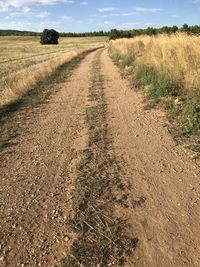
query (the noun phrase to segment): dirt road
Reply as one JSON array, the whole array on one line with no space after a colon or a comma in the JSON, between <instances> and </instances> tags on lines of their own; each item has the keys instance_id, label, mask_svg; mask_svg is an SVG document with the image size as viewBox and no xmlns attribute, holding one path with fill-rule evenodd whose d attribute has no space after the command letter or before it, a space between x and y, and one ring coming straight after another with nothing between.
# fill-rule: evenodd
<instances>
[{"instance_id":1,"label":"dirt road","mask_svg":"<svg viewBox=\"0 0 200 267\"><path fill-rule=\"evenodd\" d=\"M0 250L0 266L40 266L44 267L55 266L61 262L68 254L76 235L69 227L67 222L73 213L73 198L75 184L77 177L76 167L82 155L82 151L87 145L89 137L88 129L85 123L85 115L87 108L92 104L88 102L89 91L93 72L92 62L98 52L91 52L73 72L70 78L61 83L57 84L56 92L40 110L35 117L29 117L25 131L15 138L14 146L9 146L2 151L4 160L0 164L1 172L0 187L0 237L1 241ZM109 57L105 49L98 59L100 68L96 70L103 79L95 82L102 87L107 110L106 121L113 151L120 163L123 181L128 187L125 205L114 204L115 217L122 216L129 221L130 226L129 233L134 234L139 240L133 254L127 258L125 266L164 266L200 266L200 234L198 226L200 215L200 164L199 160L192 159L190 152L175 144L167 129L165 114L161 111L144 109L143 96L131 90L127 81L121 78L119 73ZM108 266L117 266L114 261Z\"/></svg>"},{"instance_id":2,"label":"dirt road","mask_svg":"<svg viewBox=\"0 0 200 267\"><path fill-rule=\"evenodd\" d=\"M63 83L57 85L57 94L53 96L34 118L30 117L26 127L26 133L21 135L15 139L15 146L12 146L7 149L7 155L1 167L1 179L0 183L1 193L0 201L1 217L1 246L2 260L0 266L53 266L63 258L65 257L68 250L70 240L68 235L69 231L66 222L71 210L72 186L74 162L77 157L76 141L81 149L84 147L84 137L80 133L84 124L84 111L86 107L89 83L89 76L90 66L94 53L91 53L74 72L70 79Z\"/></svg>"}]
</instances>

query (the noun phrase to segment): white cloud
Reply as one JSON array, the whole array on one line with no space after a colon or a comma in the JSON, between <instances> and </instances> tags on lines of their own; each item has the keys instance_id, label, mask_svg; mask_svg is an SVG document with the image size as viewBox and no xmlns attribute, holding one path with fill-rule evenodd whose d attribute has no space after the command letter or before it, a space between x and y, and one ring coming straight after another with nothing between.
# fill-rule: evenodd
<instances>
[{"instance_id":1,"label":"white cloud","mask_svg":"<svg viewBox=\"0 0 200 267\"><path fill-rule=\"evenodd\" d=\"M3 1L0 1L0 11L4 12L9 10L11 8L20 8L24 6L27 6L35 4L48 5L53 5L61 3L72 3L75 1L71 0L7 0Z\"/></svg>"},{"instance_id":2,"label":"white cloud","mask_svg":"<svg viewBox=\"0 0 200 267\"><path fill-rule=\"evenodd\" d=\"M107 25L111 25L112 24L113 26L114 22L110 21L104 21L103 24Z\"/></svg>"},{"instance_id":3,"label":"white cloud","mask_svg":"<svg viewBox=\"0 0 200 267\"><path fill-rule=\"evenodd\" d=\"M136 12L128 12L126 13L116 13L102 14L103 15L97 14L91 15L91 17L105 18L114 17L125 17L132 16L136 14Z\"/></svg>"},{"instance_id":4,"label":"white cloud","mask_svg":"<svg viewBox=\"0 0 200 267\"><path fill-rule=\"evenodd\" d=\"M161 26L159 23L149 22L143 24L146 26L149 27L157 27Z\"/></svg>"},{"instance_id":5,"label":"white cloud","mask_svg":"<svg viewBox=\"0 0 200 267\"><path fill-rule=\"evenodd\" d=\"M111 28L115 28L116 27L116 23L112 21L103 21L97 24L97 28L103 29L106 30L110 30Z\"/></svg>"},{"instance_id":6,"label":"white cloud","mask_svg":"<svg viewBox=\"0 0 200 267\"><path fill-rule=\"evenodd\" d=\"M7 12L8 11L8 7L7 3L2 3L4 2L0 1L0 11L3 12Z\"/></svg>"},{"instance_id":7,"label":"white cloud","mask_svg":"<svg viewBox=\"0 0 200 267\"><path fill-rule=\"evenodd\" d=\"M154 13L162 11L162 9L158 8L151 8L137 7L135 10L138 12L150 13Z\"/></svg>"},{"instance_id":8,"label":"white cloud","mask_svg":"<svg viewBox=\"0 0 200 267\"><path fill-rule=\"evenodd\" d=\"M172 18L180 18L180 16L178 15L171 15Z\"/></svg>"},{"instance_id":9,"label":"white cloud","mask_svg":"<svg viewBox=\"0 0 200 267\"><path fill-rule=\"evenodd\" d=\"M83 1L79 3L82 5L88 5L88 2L87 1Z\"/></svg>"},{"instance_id":10,"label":"white cloud","mask_svg":"<svg viewBox=\"0 0 200 267\"><path fill-rule=\"evenodd\" d=\"M111 7L108 7L104 8L100 8L97 10L101 13L107 12L111 12L114 11L119 10L119 8Z\"/></svg>"},{"instance_id":11,"label":"white cloud","mask_svg":"<svg viewBox=\"0 0 200 267\"><path fill-rule=\"evenodd\" d=\"M136 26L141 25L141 23L139 22L125 22L127 23L123 23L117 26L117 28L127 30L132 29Z\"/></svg>"},{"instance_id":12,"label":"white cloud","mask_svg":"<svg viewBox=\"0 0 200 267\"><path fill-rule=\"evenodd\" d=\"M70 16L61 16L61 19L64 20L69 20L73 18Z\"/></svg>"},{"instance_id":13,"label":"white cloud","mask_svg":"<svg viewBox=\"0 0 200 267\"><path fill-rule=\"evenodd\" d=\"M54 29L58 31L64 31L65 26L64 22L60 20L56 21L44 20L40 20L36 22L31 22L27 20L22 22L23 21L10 20L6 20L6 21L1 23L1 29L5 29L22 30L29 30L39 32L44 31L42 30L46 28L49 29Z\"/></svg>"},{"instance_id":14,"label":"white cloud","mask_svg":"<svg viewBox=\"0 0 200 267\"><path fill-rule=\"evenodd\" d=\"M5 19L8 19L12 17L23 16L27 16L31 14L30 10L31 11L32 10L28 7L24 7L18 12L11 12L7 17L6 15Z\"/></svg>"},{"instance_id":15,"label":"white cloud","mask_svg":"<svg viewBox=\"0 0 200 267\"><path fill-rule=\"evenodd\" d=\"M36 18L42 18L40 19L47 18L48 17L50 13L46 11L42 12L41 12L35 15Z\"/></svg>"},{"instance_id":16,"label":"white cloud","mask_svg":"<svg viewBox=\"0 0 200 267\"><path fill-rule=\"evenodd\" d=\"M26 14L30 13L31 9L28 7L23 7L22 10L23 13Z\"/></svg>"}]
</instances>

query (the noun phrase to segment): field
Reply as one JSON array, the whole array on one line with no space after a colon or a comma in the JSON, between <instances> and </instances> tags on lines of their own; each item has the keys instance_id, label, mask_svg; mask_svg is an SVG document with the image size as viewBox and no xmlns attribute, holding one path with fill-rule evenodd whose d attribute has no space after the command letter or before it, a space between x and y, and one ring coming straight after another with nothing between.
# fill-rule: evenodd
<instances>
[{"instance_id":1,"label":"field","mask_svg":"<svg viewBox=\"0 0 200 267\"><path fill-rule=\"evenodd\" d=\"M178 34L170 36L166 35L160 35L156 37L143 36L134 38L130 40L126 39L117 40L112 42L111 47L111 52L115 58L116 57L119 56L121 66L125 68L129 66L133 66L135 71L140 65L147 65L153 67L160 72L166 72L173 83L177 84L182 94L190 94L195 91L200 93L200 52L199 48L200 44L200 37L196 36L190 36L182 34Z\"/></svg>"},{"instance_id":2,"label":"field","mask_svg":"<svg viewBox=\"0 0 200 267\"><path fill-rule=\"evenodd\" d=\"M146 36L141 36L131 39L122 39L110 42L110 53L113 59L125 74L131 75L131 78L134 86L140 88L144 88L145 92L149 98L159 100L168 108L172 109L174 115L176 112L179 121L185 133L200 134L200 123L199 119L200 113L199 109L200 101L200 37L183 34L179 34L173 35L159 35L154 37Z\"/></svg>"},{"instance_id":3,"label":"field","mask_svg":"<svg viewBox=\"0 0 200 267\"><path fill-rule=\"evenodd\" d=\"M60 44L56 46L54 45L42 46L39 42L39 37L23 37L0 37L0 106L4 105L18 98L18 97L29 89L37 82L43 79L59 66L84 50L99 46L101 46L108 39L95 37L91 38L60 38Z\"/></svg>"}]
</instances>

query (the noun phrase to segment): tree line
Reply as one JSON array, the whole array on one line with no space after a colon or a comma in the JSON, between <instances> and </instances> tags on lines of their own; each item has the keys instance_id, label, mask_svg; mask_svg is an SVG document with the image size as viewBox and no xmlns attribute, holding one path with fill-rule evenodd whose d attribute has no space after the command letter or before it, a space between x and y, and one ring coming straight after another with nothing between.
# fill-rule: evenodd
<instances>
[{"instance_id":1,"label":"tree line","mask_svg":"<svg viewBox=\"0 0 200 267\"><path fill-rule=\"evenodd\" d=\"M0 36L39 36L42 34L38 32L27 31L11 30L0 30Z\"/></svg>"},{"instance_id":2,"label":"tree line","mask_svg":"<svg viewBox=\"0 0 200 267\"><path fill-rule=\"evenodd\" d=\"M164 27L158 28L149 27L146 29L141 29L125 30L121 30L113 29L109 32L108 36L109 34L110 39L127 38L131 38L142 35L147 35L151 36L161 34L173 34L177 32L184 32L188 34L191 34L200 35L200 25L189 26L186 24L185 24L180 28L176 26L175 25L171 27L167 26L162 26Z\"/></svg>"},{"instance_id":3,"label":"tree line","mask_svg":"<svg viewBox=\"0 0 200 267\"><path fill-rule=\"evenodd\" d=\"M60 38L61 37L83 37L102 36L107 36L111 39L126 38L132 38L136 36L143 35L149 35L149 36L161 34L165 33L166 34L172 34L178 32L184 32L188 34L194 34L199 35L200 33L200 25L188 26L190 25L185 24L181 27L173 26L172 27L166 26L159 28L148 27L147 29L139 29L125 30L121 30L113 29L109 31L102 31L104 30L99 31L89 32L80 33L66 32L68 33L63 32L59 33ZM8 36L12 35L17 36L40 36L43 34L41 33L28 31L6 30L0 30L0 36Z\"/></svg>"}]
</instances>

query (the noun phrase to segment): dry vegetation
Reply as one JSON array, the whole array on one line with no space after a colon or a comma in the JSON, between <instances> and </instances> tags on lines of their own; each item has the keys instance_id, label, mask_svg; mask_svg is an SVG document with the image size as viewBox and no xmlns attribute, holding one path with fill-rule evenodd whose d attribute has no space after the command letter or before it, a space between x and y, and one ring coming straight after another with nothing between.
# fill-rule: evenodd
<instances>
[{"instance_id":1,"label":"dry vegetation","mask_svg":"<svg viewBox=\"0 0 200 267\"><path fill-rule=\"evenodd\" d=\"M107 39L103 38L94 37L88 38L60 38L60 44L57 46L53 45L43 46L39 44L39 37L0 37L0 107L13 101L23 94L39 81L45 78L59 66L85 50L98 46L104 43Z\"/></svg>"},{"instance_id":2,"label":"dry vegetation","mask_svg":"<svg viewBox=\"0 0 200 267\"><path fill-rule=\"evenodd\" d=\"M125 74L131 74L134 86L139 88L143 87L148 96L148 97L167 102L167 108L171 109L178 119L184 132L187 133L200 134L200 49L200 37L183 34L170 35L146 36L139 36L132 39L121 39L110 42L110 52L113 59Z\"/></svg>"},{"instance_id":3,"label":"dry vegetation","mask_svg":"<svg viewBox=\"0 0 200 267\"><path fill-rule=\"evenodd\" d=\"M136 67L141 64L145 64L153 66L158 70L168 72L172 80L179 83L182 92L186 93L190 93L194 90L200 90L200 37L196 36L190 36L182 34L167 36L169 35L161 35L154 37L145 36L137 37L133 39L121 39L116 41L112 41L111 46L112 52L122 54L129 57L133 62L133 66Z\"/></svg>"}]
</instances>

